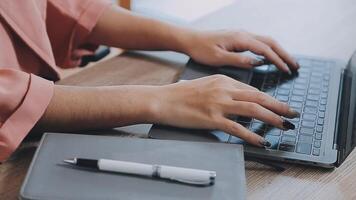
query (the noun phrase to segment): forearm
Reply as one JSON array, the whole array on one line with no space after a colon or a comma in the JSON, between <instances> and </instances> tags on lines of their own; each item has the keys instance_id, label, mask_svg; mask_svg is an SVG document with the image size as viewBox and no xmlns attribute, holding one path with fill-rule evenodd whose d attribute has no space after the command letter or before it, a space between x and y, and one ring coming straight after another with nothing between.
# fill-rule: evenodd
<instances>
[{"instance_id":1,"label":"forearm","mask_svg":"<svg viewBox=\"0 0 356 200\"><path fill-rule=\"evenodd\" d=\"M154 106L153 94L156 87L152 86L133 86L99 87L84 87L62 86L56 85L54 95L45 113L35 127L34 130L39 131L74 131L110 128L139 123L149 123L152 119L151 115L153 106Z\"/></svg>"},{"instance_id":2,"label":"forearm","mask_svg":"<svg viewBox=\"0 0 356 200\"><path fill-rule=\"evenodd\" d=\"M126 49L145 50L169 50L186 53L186 46L185 48L186 41L192 32L191 30L185 28L172 25L152 19L146 18L115 6L113 6L104 12L90 36L90 41L96 44L105 44L105 45L118 47Z\"/></svg>"}]
</instances>

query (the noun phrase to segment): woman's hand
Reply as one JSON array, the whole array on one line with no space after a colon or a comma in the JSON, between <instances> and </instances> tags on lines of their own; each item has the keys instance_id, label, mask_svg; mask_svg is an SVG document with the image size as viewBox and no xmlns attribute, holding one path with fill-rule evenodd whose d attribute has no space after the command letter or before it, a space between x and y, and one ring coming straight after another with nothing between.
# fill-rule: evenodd
<instances>
[{"instance_id":1,"label":"woman's hand","mask_svg":"<svg viewBox=\"0 0 356 200\"><path fill-rule=\"evenodd\" d=\"M283 116L290 118L298 117L299 113L289 108L287 104L280 102L268 95L250 86L223 75L215 75L190 81L185 81L165 86L159 87L158 91L155 91L159 100L155 105L153 118L155 123L170 125L188 128L219 129L243 139L249 143L259 146L267 146L270 144L260 136L250 131L241 125L229 119L232 116L243 116L258 119L281 129L294 129L293 125L288 121L280 117Z\"/></svg>"},{"instance_id":2,"label":"woman's hand","mask_svg":"<svg viewBox=\"0 0 356 200\"><path fill-rule=\"evenodd\" d=\"M196 61L200 63L212 66L222 66L227 65L245 68L249 68L265 64L266 60L274 65L282 71L290 74L292 70L297 70L299 66L295 59L286 52L276 41L269 37L257 35L242 31L216 31L212 32L190 32L186 33L189 39L185 40L185 52L189 55ZM258 59L241 54L243 51L249 51L264 57L266 59Z\"/></svg>"}]
</instances>

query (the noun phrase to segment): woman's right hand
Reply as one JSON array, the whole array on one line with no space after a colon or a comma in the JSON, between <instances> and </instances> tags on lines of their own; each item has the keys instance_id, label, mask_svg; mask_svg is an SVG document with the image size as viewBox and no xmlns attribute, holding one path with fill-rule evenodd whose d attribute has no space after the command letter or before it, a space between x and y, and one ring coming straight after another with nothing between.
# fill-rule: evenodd
<instances>
[{"instance_id":1,"label":"woman's right hand","mask_svg":"<svg viewBox=\"0 0 356 200\"><path fill-rule=\"evenodd\" d=\"M158 87L156 102L153 107L153 113L154 123L169 125L186 128L209 129L213 130L218 129L247 141L249 143L261 147L271 145L264 138L252 132L236 122L230 119L231 116L241 116L258 119L266 123L285 130L294 129L294 125L280 116L291 118L299 117L299 113L293 110L286 104L281 102L249 85L245 84L223 75L214 75L189 81L184 81L169 85Z\"/></svg>"}]
</instances>

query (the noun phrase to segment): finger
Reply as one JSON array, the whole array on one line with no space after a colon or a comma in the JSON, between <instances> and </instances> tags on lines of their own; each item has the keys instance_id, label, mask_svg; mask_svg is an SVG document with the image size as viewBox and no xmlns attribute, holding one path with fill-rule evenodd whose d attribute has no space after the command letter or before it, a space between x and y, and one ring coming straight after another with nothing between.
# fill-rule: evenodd
<instances>
[{"instance_id":1,"label":"finger","mask_svg":"<svg viewBox=\"0 0 356 200\"><path fill-rule=\"evenodd\" d=\"M272 145L268 142L262 137L257 134L252 132L241 125L231 120L223 118L220 122L220 129L225 132L232 135L240 138L247 142L256 146L262 147L264 146L268 147Z\"/></svg>"},{"instance_id":2,"label":"finger","mask_svg":"<svg viewBox=\"0 0 356 200\"><path fill-rule=\"evenodd\" d=\"M284 72L291 74L291 72L289 68L285 62L273 51L271 47L260 41L253 38L252 38L247 41L247 49L251 51L256 54L264 56L264 57L272 63L279 69Z\"/></svg>"},{"instance_id":3,"label":"finger","mask_svg":"<svg viewBox=\"0 0 356 200\"><path fill-rule=\"evenodd\" d=\"M253 91L248 90L244 91L234 91L232 95L234 100L239 101L244 101L249 102L256 103L272 111L277 114L284 116L288 118L296 118L300 116L300 113L292 109L288 106L288 104L281 102L267 94L259 91Z\"/></svg>"},{"instance_id":4,"label":"finger","mask_svg":"<svg viewBox=\"0 0 356 200\"><path fill-rule=\"evenodd\" d=\"M201 78L201 79L205 79L212 78L221 82L223 85L224 86L228 87L232 85L238 89L247 90L259 91L254 87L236 80L230 77L224 75L218 74L216 75L214 75Z\"/></svg>"},{"instance_id":5,"label":"finger","mask_svg":"<svg viewBox=\"0 0 356 200\"><path fill-rule=\"evenodd\" d=\"M279 57L283 59L288 65L290 68L296 70L300 68L300 67L296 60L286 51L281 47L279 43L268 37L264 36L254 35L254 38L266 44L271 47L273 51L277 53Z\"/></svg>"},{"instance_id":6,"label":"finger","mask_svg":"<svg viewBox=\"0 0 356 200\"><path fill-rule=\"evenodd\" d=\"M286 124L287 122L278 115L256 103L247 102L241 101L236 101L232 103L231 103L227 111L230 114L241 116L258 119L259 120L284 130L294 129L289 123L287 128Z\"/></svg>"},{"instance_id":7,"label":"finger","mask_svg":"<svg viewBox=\"0 0 356 200\"><path fill-rule=\"evenodd\" d=\"M263 65L264 63L264 61L260 59L253 58L248 56L245 56L239 53L226 51L221 54L223 54L222 59L224 63L221 65L226 65L233 66L246 69L249 69L253 67Z\"/></svg>"}]
</instances>

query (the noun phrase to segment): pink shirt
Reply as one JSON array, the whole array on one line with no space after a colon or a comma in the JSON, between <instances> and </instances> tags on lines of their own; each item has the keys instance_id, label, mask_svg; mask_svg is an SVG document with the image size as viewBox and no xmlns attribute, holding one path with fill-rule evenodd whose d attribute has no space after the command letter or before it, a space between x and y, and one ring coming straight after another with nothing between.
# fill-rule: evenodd
<instances>
[{"instance_id":1,"label":"pink shirt","mask_svg":"<svg viewBox=\"0 0 356 200\"><path fill-rule=\"evenodd\" d=\"M0 162L6 160L17 147L43 114L50 101L53 94L53 81L59 79L58 67L64 68L75 67L80 63L81 56L91 54L96 47L86 43L86 38L94 27L103 11L110 5L110 1L102 0L1 0L0 5L0 99Z\"/></svg>"}]
</instances>

